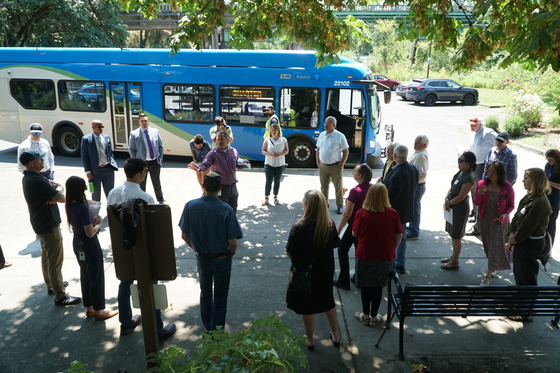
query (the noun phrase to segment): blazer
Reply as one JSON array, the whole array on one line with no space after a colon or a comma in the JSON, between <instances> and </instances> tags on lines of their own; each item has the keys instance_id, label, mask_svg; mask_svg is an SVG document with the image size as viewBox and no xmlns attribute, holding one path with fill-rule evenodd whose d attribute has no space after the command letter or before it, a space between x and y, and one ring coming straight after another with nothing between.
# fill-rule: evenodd
<instances>
[{"instance_id":1,"label":"blazer","mask_svg":"<svg viewBox=\"0 0 560 373\"><path fill-rule=\"evenodd\" d=\"M95 138L93 132L81 138L81 157L84 169L86 173L90 172L94 175L98 173L100 169L99 164L99 157ZM109 165L105 167L109 167L116 171L118 170L118 166L114 158L112 148L110 137L105 134L101 134L102 141L104 141L105 147L105 152Z\"/></svg>"},{"instance_id":2,"label":"blazer","mask_svg":"<svg viewBox=\"0 0 560 373\"><path fill-rule=\"evenodd\" d=\"M504 224L509 222L509 215L513 210L515 206L515 202L514 191L511 183L505 181L504 187L501 188L498 195L498 207L497 218L503 214L509 214L506 218L503 223ZM479 206L479 216L482 217L485 215L485 211L487 207L488 197L488 192L483 195L479 195L478 190L482 187L487 186L486 179L481 179L478 183L476 192L473 201L475 205Z\"/></svg>"},{"instance_id":3,"label":"blazer","mask_svg":"<svg viewBox=\"0 0 560 373\"><path fill-rule=\"evenodd\" d=\"M140 127L130 133L129 142L129 153L131 157L140 158L146 160L147 156L148 150L145 143L145 138L144 131ZM154 152L155 157L159 165L162 165L163 157L163 144L158 130L152 127L148 127L148 131Z\"/></svg>"},{"instance_id":4,"label":"blazer","mask_svg":"<svg viewBox=\"0 0 560 373\"><path fill-rule=\"evenodd\" d=\"M417 167L406 161L395 166L385 177L383 181L387 188L391 207L397 211L399 215L401 223L406 223L411 221L413 217L415 196L419 178L419 173Z\"/></svg>"}]
</instances>

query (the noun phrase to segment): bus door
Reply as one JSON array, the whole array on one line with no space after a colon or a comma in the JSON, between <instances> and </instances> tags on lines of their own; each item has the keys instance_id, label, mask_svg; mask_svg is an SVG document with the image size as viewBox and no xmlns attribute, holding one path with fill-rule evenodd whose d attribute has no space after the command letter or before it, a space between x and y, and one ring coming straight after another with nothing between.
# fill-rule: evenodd
<instances>
[{"instance_id":1,"label":"bus door","mask_svg":"<svg viewBox=\"0 0 560 373\"><path fill-rule=\"evenodd\" d=\"M139 127L138 120L138 116L141 112L142 104L142 87L140 83L111 82L110 87L110 98L112 110L112 127L113 141L115 149L127 149L129 136L131 131Z\"/></svg>"},{"instance_id":2,"label":"bus door","mask_svg":"<svg viewBox=\"0 0 560 373\"><path fill-rule=\"evenodd\" d=\"M349 144L349 153L348 163L362 163L363 127L364 120L366 113L366 102L361 89L352 89L346 88L344 89L327 89L327 110L326 115L335 117L337 121L337 125L336 129L344 134Z\"/></svg>"}]
</instances>

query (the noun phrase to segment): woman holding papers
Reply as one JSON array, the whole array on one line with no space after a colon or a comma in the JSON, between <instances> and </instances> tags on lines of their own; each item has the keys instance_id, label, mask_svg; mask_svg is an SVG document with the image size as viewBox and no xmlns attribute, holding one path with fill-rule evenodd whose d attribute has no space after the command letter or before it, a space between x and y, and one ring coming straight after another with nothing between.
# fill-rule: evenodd
<instances>
[{"instance_id":1,"label":"woman holding papers","mask_svg":"<svg viewBox=\"0 0 560 373\"><path fill-rule=\"evenodd\" d=\"M509 214L514 208L514 191L512 186L506 179L506 172L503 164L499 161L495 161L490 163L486 171L486 177L478 182L477 189L474 198L474 204L479 206L478 213L478 218L481 223L481 236L484 250L488 260L488 270L482 282L482 285L489 285L491 277L495 276L495 271L510 269L510 259L505 246L507 239L507 234L509 227Z\"/></svg>"},{"instance_id":2,"label":"woman holding papers","mask_svg":"<svg viewBox=\"0 0 560 373\"><path fill-rule=\"evenodd\" d=\"M474 177L473 172L476 168L476 157L473 152L467 151L460 155L458 159L458 165L459 171L454 175L451 183L451 187L446 197L444 204L444 208L447 212L452 211L446 217L446 232L448 232L452 240L452 247L453 251L451 257L441 259L441 268L445 270L455 270L459 268L459 258L462 247L461 239L465 234L465 229L470 208L468 199L468 195L474 183Z\"/></svg>"},{"instance_id":3,"label":"woman holding papers","mask_svg":"<svg viewBox=\"0 0 560 373\"><path fill-rule=\"evenodd\" d=\"M103 255L97 235L101 226L101 216L91 217L87 200L85 195L86 183L84 179L73 175L66 181L66 212L68 222L73 232L73 249L80 267L80 276L83 304L87 309L86 314L88 318L93 317L97 320L103 320L115 316L118 312L105 310L104 272L103 261Z\"/></svg>"}]
</instances>

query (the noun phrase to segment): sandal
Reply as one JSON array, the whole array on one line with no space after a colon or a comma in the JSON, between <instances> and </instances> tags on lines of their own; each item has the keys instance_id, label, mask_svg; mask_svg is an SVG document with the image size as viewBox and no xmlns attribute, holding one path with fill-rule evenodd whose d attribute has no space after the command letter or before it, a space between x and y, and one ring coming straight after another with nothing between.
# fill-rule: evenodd
<instances>
[{"instance_id":1,"label":"sandal","mask_svg":"<svg viewBox=\"0 0 560 373\"><path fill-rule=\"evenodd\" d=\"M508 319L513 321L522 322L531 322L533 321L533 317L531 316L526 316L510 315L512 316L507 316Z\"/></svg>"},{"instance_id":2,"label":"sandal","mask_svg":"<svg viewBox=\"0 0 560 373\"><path fill-rule=\"evenodd\" d=\"M445 263L442 263L440 266L440 267L445 270L455 270L459 269L459 263L457 262L453 262L449 261Z\"/></svg>"},{"instance_id":3,"label":"sandal","mask_svg":"<svg viewBox=\"0 0 560 373\"><path fill-rule=\"evenodd\" d=\"M486 286L488 286L490 283L490 278L489 278L485 276L481 283L481 285Z\"/></svg>"},{"instance_id":4,"label":"sandal","mask_svg":"<svg viewBox=\"0 0 560 373\"><path fill-rule=\"evenodd\" d=\"M265 206L269 204L269 197L265 197L264 201L262 202L262 206Z\"/></svg>"},{"instance_id":5,"label":"sandal","mask_svg":"<svg viewBox=\"0 0 560 373\"><path fill-rule=\"evenodd\" d=\"M313 340L309 340L305 334L304 336L306 339L306 347L310 352L314 351L314 346L315 348L314 342Z\"/></svg>"},{"instance_id":6,"label":"sandal","mask_svg":"<svg viewBox=\"0 0 560 373\"><path fill-rule=\"evenodd\" d=\"M340 348L341 343L341 339L340 336L338 341L336 341L334 340L333 333L331 332L329 332L330 338L332 342L334 347L338 349L339 348Z\"/></svg>"},{"instance_id":7,"label":"sandal","mask_svg":"<svg viewBox=\"0 0 560 373\"><path fill-rule=\"evenodd\" d=\"M363 324L367 326L370 326L371 322L371 317L361 312L356 312L355 314L355 318Z\"/></svg>"},{"instance_id":8,"label":"sandal","mask_svg":"<svg viewBox=\"0 0 560 373\"><path fill-rule=\"evenodd\" d=\"M278 198L274 198L274 205L278 205L279 203L279 202Z\"/></svg>"}]
</instances>

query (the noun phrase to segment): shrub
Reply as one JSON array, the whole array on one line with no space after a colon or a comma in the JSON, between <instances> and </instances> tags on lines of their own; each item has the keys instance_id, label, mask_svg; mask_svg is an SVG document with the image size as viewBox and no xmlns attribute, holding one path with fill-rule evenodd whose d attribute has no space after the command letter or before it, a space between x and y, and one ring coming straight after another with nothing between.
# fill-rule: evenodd
<instances>
[{"instance_id":1,"label":"shrub","mask_svg":"<svg viewBox=\"0 0 560 373\"><path fill-rule=\"evenodd\" d=\"M201 340L197 341L197 348L190 355L186 355L184 349L179 347L165 349L149 355L149 361L158 365L147 372L207 372L211 371L222 372L296 372L308 366L307 358L303 351L306 342L304 336L294 336L288 326L275 316L271 315L252 322L249 328L235 333L227 333L221 328L211 334L204 334Z\"/></svg>"},{"instance_id":2,"label":"shrub","mask_svg":"<svg viewBox=\"0 0 560 373\"><path fill-rule=\"evenodd\" d=\"M518 115L512 115L505 118L504 129L512 138L518 137L522 135L526 128L526 121L522 116Z\"/></svg>"},{"instance_id":3,"label":"shrub","mask_svg":"<svg viewBox=\"0 0 560 373\"><path fill-rule=\"evenodd\" d=\"M549 119L548 124L550 127L556 128L560 128L560 116L556 116Z\"/></svg>"},{"instance_id":4,"label":"shrub","mask_svg":"<svg viewBox=\"0 0 560 373\"><path fill-rule=\"evenodd\" d=\"M485 126L492 129L497 132L499 132L499 120L498 116L493 115L488 117L485 120Z\"/></svg>"},{"instance_id":5,"label":"shrub","mask_svg":"<svg viewBox=\"0 0 560 373\"><path fill-rule=\"evenodd\" d=\"M536 94L530 94L521 89L521 90L512 92L512 101L510 111L513 114L519 115L525 119L525 124L526 124L532 127L537 127L542 123L544 108L544 104L540 97Z\"/></svg>"}]
</instances>

